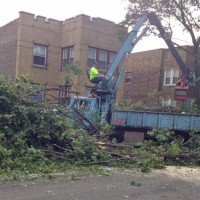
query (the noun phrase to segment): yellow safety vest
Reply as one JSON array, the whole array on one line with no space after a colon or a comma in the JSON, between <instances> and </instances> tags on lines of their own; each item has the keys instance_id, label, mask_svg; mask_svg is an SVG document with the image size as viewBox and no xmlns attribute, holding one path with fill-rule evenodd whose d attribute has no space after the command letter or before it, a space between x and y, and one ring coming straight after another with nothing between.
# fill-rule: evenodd
<instances>
[{"instance_id":1,"label":"yellow safety vest","mask_svg":"<svg viewBox=\"0 0 200 200\"><path fill-rule=\"evenodd\" d=\"M97 68L93 67L90 69L90 74L89 72L90 76L90 80L92 80L96 77L97 77L99 73Z\"/></svg>"}]
</instances>

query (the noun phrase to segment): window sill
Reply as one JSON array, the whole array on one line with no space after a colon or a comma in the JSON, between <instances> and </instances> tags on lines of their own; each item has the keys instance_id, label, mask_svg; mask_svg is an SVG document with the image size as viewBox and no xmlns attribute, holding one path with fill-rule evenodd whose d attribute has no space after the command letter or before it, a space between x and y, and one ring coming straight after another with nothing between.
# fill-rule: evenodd
<instances>
[{"instance_id":1,"label":"window sill","mask_svg":"<svg viewBox=\"0 0 200 200\"><path fill-rule=\"evenodd\" d=\"M130 82L125 82L124 84L126 85L130 85L132 83Z\"/></svg>"},{"instance_id":2,"label":"window sill","mask_svg":"<svg viewBox=\"0 0 200 200\"><path fill-rule=\"evenodd\" d=\"M47 70L47 66L37 65L33 64L32 67L34 68Z\"/></svg>"}]
</instances>

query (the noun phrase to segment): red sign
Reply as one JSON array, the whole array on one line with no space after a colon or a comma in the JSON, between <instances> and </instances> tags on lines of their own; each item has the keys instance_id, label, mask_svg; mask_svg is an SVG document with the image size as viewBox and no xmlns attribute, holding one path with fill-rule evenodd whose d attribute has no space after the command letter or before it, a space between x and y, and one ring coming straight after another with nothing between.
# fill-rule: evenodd
<instances>
[{"instance_id":1,"label":"red sign","mask_svg":"<svg viewBox=\"0 0 200 200\"><path fill-rule=\"evenodd\" d=\"M175 99L178 100L187 100L188 98L188 87L186 86L184 87L180 86L176 86L175 89Z\"/></svg>"},{"instance_id":2,"label":"red sign","mask_svg":"<svg viewBox=\"0 0 200 200\"><path fill-rule=\"evenodd\" d=\"M118 124L122 124L123 120L122 118L117 118L117 122Z\"/></svg>"}]
</instances>

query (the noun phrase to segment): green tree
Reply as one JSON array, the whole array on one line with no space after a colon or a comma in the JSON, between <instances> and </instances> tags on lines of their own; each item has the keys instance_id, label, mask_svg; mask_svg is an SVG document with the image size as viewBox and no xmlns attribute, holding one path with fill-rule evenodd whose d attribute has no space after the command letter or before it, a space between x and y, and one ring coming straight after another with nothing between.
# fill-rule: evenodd
<instances>
[{"instance_id":1,"label":"green tree","mask_svg":"<svg viewBox=\"0 0 200 200\"><path fill-rule=\"evenodd\" d=\"M171 37L176 28L171 25L174 20L177 22L176 27L177 25L181 27L183 31L190 35L192 42L193 49L191 53L194 57L193 68L195 73L196 79L195 93L196 95L196 103L200 106L200 47L199 49L200 43L200 38L199 34L200 28L200 0L125 0L128 2L127 9L127 13L124 20L121 24L128 25L134 25L138 17L142 14L154 11L161 20L163 22L165 30L170 33Z\"/></svg>"},{"instance_id":2,"label":"green tree","mask_svg":"<svg viewBox=\"0 0 200 200\"><path fill-rule=\"evenodd\" d=\"M65 85L66 89L72 86L75 88L75 92L78 94L79 93L79 89L82 82L83 82L84 78L82 78L83 74L83 72L80 65L79 61L76 60L70 64L67 65L64 70L65 73L64 74L58 82L59 83L63 85ZM74 83L77 78L77 84Z\"/></svg>"},{"instance_id":3,"label":"green tree","mask_svg":"<svg viewBox=\"0 0 200 200\"><path fill-rule=\"evenodd\" d=\"M81 67L79 61L76 61L70 64L65 67L65 73L64 78L65 82L70 83L68 84L73 84L74 80L74 76L81 76L83 73L81 69Z\"/></svg>"}]
</instances>

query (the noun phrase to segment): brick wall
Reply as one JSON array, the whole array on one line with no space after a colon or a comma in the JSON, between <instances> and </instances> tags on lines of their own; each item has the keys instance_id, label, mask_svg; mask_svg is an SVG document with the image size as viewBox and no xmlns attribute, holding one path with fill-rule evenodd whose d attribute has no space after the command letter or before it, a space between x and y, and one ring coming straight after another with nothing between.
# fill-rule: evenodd
<instances>
[{"instance_id":1,"label":"brick wall","mask_svg":"<svg viewBox=\"0 0 200 200\"><path fill-rule=\"evenodd\" d=\"M131 99L132 103L136 103L139 101L145 104L154 104L153 100L149 97L149 93L155 90L158 91L160 86L161 67L162 65L161 60L162 54L164 50L160 49L158 50L148 51L136 53L131 54L128 61L126 69L126 72L131 72L133 76L132 77L132 81L129 83L124 83L125 80L123 80L124 85L123 83L120 88L122 92L123 90L123 96L126 98Z\"/></svg>"},{"instance_id":2,"label":"brick wall","mask_svg":"<svg viewBox=\"0 0 200 200\"><path fill-rule=\"evenodd\" d=\"M87 65L88 47L92 47L101 49L111 51L117 52L122 44L119 38L119 31L126 33L127 29L125 28L121 28L113 22L104 19L98 18L92 18L86 15L79 15L75 17L65 20L65 21L61 29L61 41L62 47L73 45L75 46L75 60L79 60L81 64L82 69L85 75L80 77L74 82L79 86L78 88L83 96L86 85L87 86L91 86L88 80L86 73L87 69Z\"/></svg>"},{"instance_id":3,"label":"brick wall","mask_svg":"<svg viewBox=\"0 0 200 200\"><path fill-rule=\"evenodd\" d=\"M58 85L58 81L62 79L64 72L60 70L62 48L70 46L74 46L74 59L80 62L84 75L74 79L75 87L71 90L79 92L84 96L85 86L91 86L86 75L88 47L92 47L105 50L117 52L120 48L122 43L120 40L121 34L125 35L128 29L120 27L112 22L101 18L92 18L86 15L81 15L62 21L51 19L41 16L36 16L30 13L20 12L19 18L0 28L0 72L5 75L11 80L26 73L31 74L33 82L53 86ZM132 72L133 76L132 82L125 84L123 79L117 92L117 100L124 98L130 98L134 104L139 101L147 105L156 106L157 102L148 95L154 91L161 91L165 98L174 98L174 86L167 87L163 86L164 78L164 70L171 68L179 68L175 60L168 49L158 49L156 50L148 51L131 54L127 63L126 72ZM40 68L33 66L33 44L38 44L47 46L48 50L48 62L47 68ZM180 49L178 49L183 60L189 65L192 61L191 56Z\"/></svg>"},{"instance_id":4,"label":"brick wall","mask_svg":"<svg viewBox=\"0 0 200 200\"><path fill-rule=\"evenodd\" d=\"M32 14L24 12L20 12L19 23L19 48L17 68L17 76L27 73L31 74L33 82L50 85L57 85L59 80L61 80L65 73L60 69L62 48L70 46L74 46L74 60L78 60L81 64L82 69L85 75L74 79L75 86L71 89L84 94L85 86L91 85L90 84L86 75L87 63L88 46L94 47L117 52L121 46L121 42L119 41L118 26L112 22L99 18L90 19L90 16L84 15L79 15L73 18L68 19L63 22L51 19L47 19L42 16L35 16ZM32 52L34 43L47 46L48 50L48 64L47 68L37 68L32 65L33 59ZM127 29L121 29L124 31Z\"/></svg>"},{"instance_id":5,"label":"brick wall","mask_svg":"<svg viewBox=\"0 0 200 200\"><path fill-rule=\"evenodd\" d=\"M16 76L16 65L17 47L18 28L18 20L15 20L0 28L0 73L4 75L11 81L15 80Z\"/></svg>"},{"instance_id":6,"label":"brick wall","mask_svg":"<svg viewBox=\"0 0 200 200\"><path fill-rule=\"evenodd\" d=\"M179 69L181 75L182 72L171 53L168 49L158 49L154 50L136 53L131 54L129 60L127 64L126 72L132 72L133 78L130 83L125 83L124 84L125 80L123 80L123 84L120 86L121 94L122 95L118 95L118 99L126 98L131 100L134 103L141 102L147 106L158 106L158 103L155 98L152 98L151 95L154 91L161 92L164 99L174 99L175 90L175 86L164 86L164 71L167 69ZM181 57L186 64L190 66L192 61L192 57L181 48L177 49ZM189 49L189 47L184 47Z\"/></svg>"},{"instance_id":7,"label":"brick wall","mask_svg":"<svg viewBox=\"0 0 200 200\"><path fill-rule=\"evenodd\" d=\"M58 74L60 67L61 52L60 45L60 30L61 22L56 20L48 19L42 16L34 16L33 14L22 12L20 12L19 23L19 51L18 56L17 75L20 76L25 73L31 74L33 82L43 84L52 84L50 85L56 84L58 78ZM47 56L47 68L37 67L33 66L33 45L36 44L47 46L48 51Z\"/></svg>"}]
</instances>

